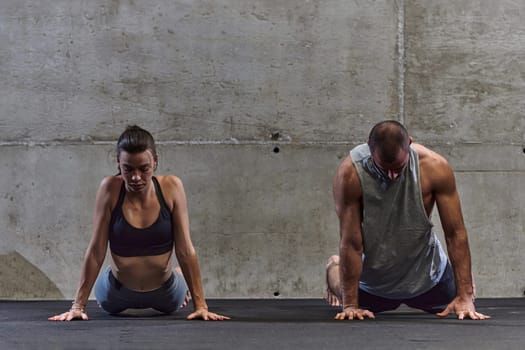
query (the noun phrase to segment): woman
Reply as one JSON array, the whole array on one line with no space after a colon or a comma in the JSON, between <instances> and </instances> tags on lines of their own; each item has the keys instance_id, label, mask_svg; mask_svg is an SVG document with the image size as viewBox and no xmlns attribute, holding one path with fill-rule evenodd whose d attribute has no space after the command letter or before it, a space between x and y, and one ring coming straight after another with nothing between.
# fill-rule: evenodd
<instances>
[{"instance_id":1,"label":"woman","mask_svg":"<svg viewBox=\"0 0 525 350\"><path fill-rule=\"evenodd\" d=\"M48 319L56 321L69 321L73 319L89 319L84 309L91 291L95 284L95 296L100 306L109 313L116 314L130 308L152 308L167 314L171 313L186 305L188 298L188 287L194 304L194 311L187 319L224 320L229 318L209 311L204 297L198 260L190 238L188 213L185 194L181 180L175 176L153 176L158 160L154 140L149 132L137 126L129 126L119 138L117 146L118 175L105 177L100 185L96 198L92 237L84 259L80 281L75 299L70 310ZM98 275L106 255L108 241L111 254L111 265ZM173 250L181 268L173 271Z\"/></svg>"}]
</instances>

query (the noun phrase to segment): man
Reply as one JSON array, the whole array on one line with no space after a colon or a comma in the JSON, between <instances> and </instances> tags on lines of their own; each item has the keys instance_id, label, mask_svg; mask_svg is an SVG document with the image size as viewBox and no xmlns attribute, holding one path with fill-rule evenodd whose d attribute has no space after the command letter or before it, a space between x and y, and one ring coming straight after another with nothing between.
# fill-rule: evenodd
<instances>
[{"instance_id":1,"label":"man","mask_svg":"<svg viewBox=\"0 0 525 350\"><path fill-rule=\"evenodd\" d=\"M376 124L370 132L368 143L355 147L341 164L334 178L334 195L336 210L340 224L340 255L329 258L327 266L327 301L334 306L342 305L342 311L335 316L338 320L375 318L374 313L395 309L402 304L444 317L453 312L460 319L469 318L479 320L491 317L475 311L469 245L453 172L449 164L443 157L421 145L413 143L404 126L396 121L388 120ZM436 202L445 235L450 263L432 228L430 216Z\"/></svg>"}]
</instances>

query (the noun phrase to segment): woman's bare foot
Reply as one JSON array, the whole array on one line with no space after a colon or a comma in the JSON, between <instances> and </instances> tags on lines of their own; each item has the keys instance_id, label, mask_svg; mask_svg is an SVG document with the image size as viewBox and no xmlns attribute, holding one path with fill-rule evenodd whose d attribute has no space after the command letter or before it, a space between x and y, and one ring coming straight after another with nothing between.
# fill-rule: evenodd
<instances>
[{"instance_id":1,"label":"woman's bare foot","mask_svg":"<svg viewBox=\"0 0 525 350\"><path fill-rule=\"evenodd\" d=\"M190 291L188 289L184 301L180 307L182 308L186 307L191 299ZM176 268L175 266L175 271L181 275L183 278L183 274L181 268L177 266Z\"/></svg>"},{"instance_id":2,"label":"woman's bare foot","mask_svg":"<svg viewBox=\"0 0 525 350\"><path fill-rule=\"evenodd\" d=\"M328 260L326 267L326 277L327 285L325 298L329 304L335 307L341 306L340 298L339 270L339 255L332 255Z\"/></svg>"}]
</instances>

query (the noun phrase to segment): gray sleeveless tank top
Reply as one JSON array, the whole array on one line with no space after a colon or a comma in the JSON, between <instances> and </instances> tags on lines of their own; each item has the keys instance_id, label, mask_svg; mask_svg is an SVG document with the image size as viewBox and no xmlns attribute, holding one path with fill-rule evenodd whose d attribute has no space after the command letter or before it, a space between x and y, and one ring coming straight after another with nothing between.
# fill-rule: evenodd
<instances>
[{"instance_id":1,"label":"gray sleeveless tank top","mask_svg":"<svg viewBox=\"0 0 525 350\"><path fill-rule=\"evenodd\" d=\"M372 160L368 144L361 144L350 151L350 156L357 171L361 184L363 199L363 215L362 230L364 251L363 256L363 268L359 287L370 294L392 299L410 298L425 293L438 283L447 265L448 259L440 243L432 229L433 226L428 217L424 208L420 185L419 170L419 160L417 152L411 148L409 163L397 179L391 180L380 171Z\"/></svg>"}]
</instances>

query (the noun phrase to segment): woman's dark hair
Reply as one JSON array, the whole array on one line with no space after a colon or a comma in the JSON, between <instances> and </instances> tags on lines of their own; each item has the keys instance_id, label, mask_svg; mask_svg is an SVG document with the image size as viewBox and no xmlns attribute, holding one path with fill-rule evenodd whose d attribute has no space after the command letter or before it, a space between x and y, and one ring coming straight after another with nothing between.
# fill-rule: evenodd
<instances>
[{"instance_id":1,"label":"woman's dark hair","mask_svg":"<svg viewBox=\"0 0 525 350\"><path fill-rule=\"evenodd\" d=\"M136 125L132 125L127 127L123 133L119 137L116 148L116 153L117 161L119 160L120 154L123 151L133 154L136 153L140 153L150 149L156 163L158 158L155 143L153 136L146 130Z\"/></svg>"}]
</instances>

